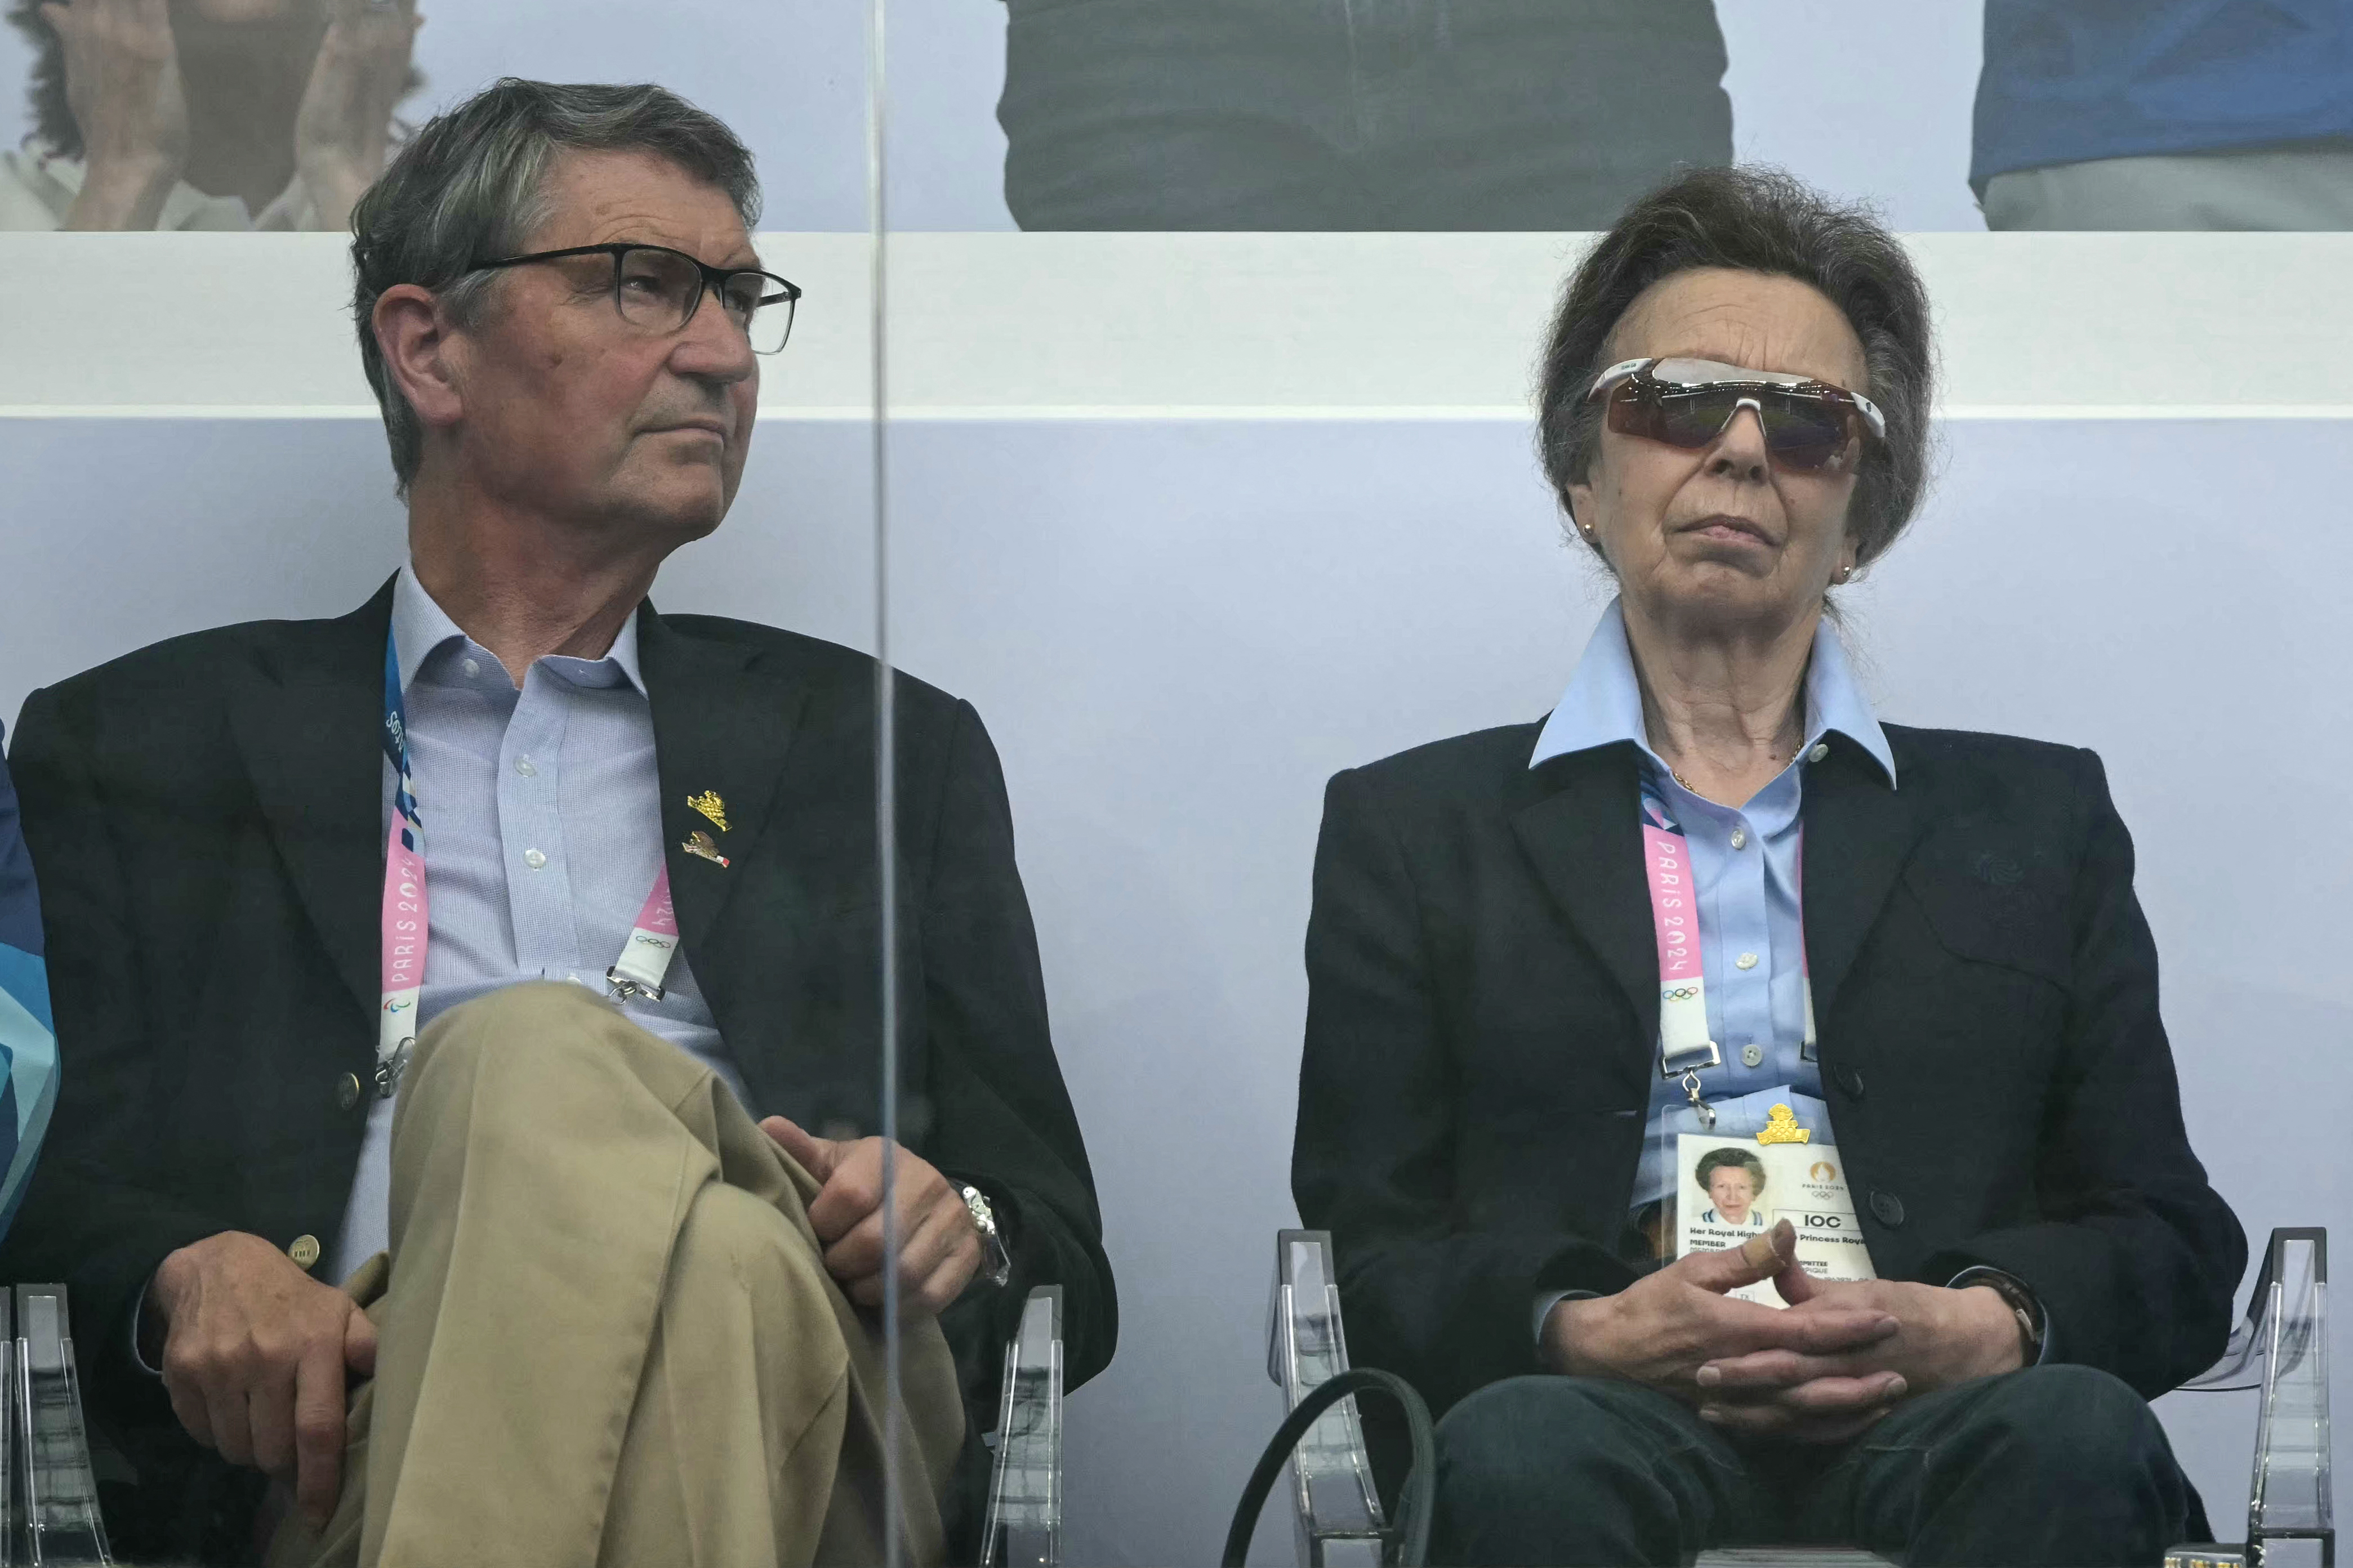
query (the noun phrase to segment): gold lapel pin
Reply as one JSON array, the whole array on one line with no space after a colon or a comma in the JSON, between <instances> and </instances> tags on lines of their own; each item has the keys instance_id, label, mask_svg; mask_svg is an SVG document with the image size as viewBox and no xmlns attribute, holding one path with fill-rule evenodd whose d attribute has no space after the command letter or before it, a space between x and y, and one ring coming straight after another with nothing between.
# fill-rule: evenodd
<instances>
[{"instance_id":1,"label":"gold lapel pin","mask_svg":"<svg viewBox=\"0 0 2353 1568\"><path fill-rule=\"evenodd\" d=\"M721 796L714 791L706 791L701 795L688 797L687 803L690 807L709 820L723 833L729 830L724 804Z\"/></svg>"},{"instance_id":2,"label":"gold lapel pin","mask_svg":"<svg viewBox=\"0 0 2353 1568\"><path fill-rule=\"evenodd\" d=\"M731 864L728 858L719 853L709 833L697 829L681 846L686 852L715 863L723 868Z\"/></svg>"}]
</instances>

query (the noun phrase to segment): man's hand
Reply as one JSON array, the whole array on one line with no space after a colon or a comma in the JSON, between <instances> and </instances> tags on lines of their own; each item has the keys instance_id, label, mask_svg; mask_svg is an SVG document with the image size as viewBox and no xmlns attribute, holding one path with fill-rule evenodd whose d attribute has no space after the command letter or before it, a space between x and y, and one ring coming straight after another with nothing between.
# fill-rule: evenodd
<instances>
[{"instance_id":1,"label":"man's hand","mask_svg":"<svg viewBox=\"0 0 2353 1568\"><path fill-rule=\"evenodd\" d=\"M165 200L185 167L189 142L188 117L167 0L56 0L41 6L41 15L61 42L69 104L84 143L83 185L64 223L68 229L140 230L154 228Z\"/></svg>"},{"instance_id":2,"label":"man's hand","mask_svg":"<svg viewBox=\"0 0 2353 1568\"><path fill-rule=\"evenodd\" d=\"M1799 1271L1794 1279L1777 1281L1793 1318L1878 1310L1897 1322L1897 1331L1877 1342L1860 1349L1827 1353L1778 1346L1713 1360L1699 1369L1695 1379L1722 1425L1738 1430L1770 1431L1816 1401L1818 1385L1841 1386L1870 1376L1896 1376L1913 1394L1923 1394L1968 1380L2016 1370L2024 1363L2024 1349L2017 1317L2000 1293L1982 1286L1955 1289L1903 1281L1818 1281Z\"/></svg>"},{"instance_id":3,"label":"man's hand","mask_svg":"<svg viewBox=\"0 0 2353 1568\"><path fill-rule=\"evenodd\" d=\"M761 1121L761 1128L820 1183L821 1190L807 1206L812 1227L828 1248L823 1258L828 1270L859 1305L878 1309L883 1302L882 1138L839 1141L815 1137L780 1115ZM936 1315L961 1295L982 1263L983 1248L978 1230L960 1192L932 1165L901 1146L894 1161L902 1315Z\"/></svg>"},{"instance_id":4,"label":"man's hand","mask_svg":"<svg viewBox=\"0 0 2353 1568\"><path fill-rule=\"evenodd\" d=\"M345 1292L313 1279L270 1243L251 1234L230 1232L211 1237L172 1253L158 1268L149 1289L144 1329L153 1335L161 1319L163 1379L174 1412L193 1438L232 1461L294 1480L297 1505L316 1529L325 1526L339 1495L346 1428L346 1373L373 1374L377 1338L372 1322Z\"/></svg>"},{"instance_id":5,"label":"man's hand","mask_svg":"<svg viewBox=\"0 0 2353 1568\"><path fill-rule=\"evenodd\" d=\"M1901 1331L1898 1317L1870 1301L1821 1302L1806 1314L1729 1299L1725 1292L1772 1279L1787 1297L1796 1275L1794 1230L1786 1220L1734 1250L1689 1254L1613 1296L1563 1301L1547 1316L1541 1351L1553 1370L1574 1375L1609 1377L1650 1385L1697 1407L1704 1419L1806 1441L1840 1441L1873 1423L1905 1393L1905 1379L1885 1367L1820 1375L1799 1387L1782 1387L1770 1416L1726 1423L1721 1397L1701 1377L1704 1369L1762 1352L1825 1359L1863 1357Z\"/></svg>"},{"instance_id":6,"label":"man's hand","mask_svg":"<svg viewBox=\"0 0 2353 1568\"><path fill-rule=\"evenodd\" d=\"M423 20L415 15L415 0L369 4L364 0L330 0L330 19L297 117L294 136L297 168L322 229L343 229L358 199L381 174L387 155L392 112L407 81L416 34Z\"/></svg>"}]
</instances>

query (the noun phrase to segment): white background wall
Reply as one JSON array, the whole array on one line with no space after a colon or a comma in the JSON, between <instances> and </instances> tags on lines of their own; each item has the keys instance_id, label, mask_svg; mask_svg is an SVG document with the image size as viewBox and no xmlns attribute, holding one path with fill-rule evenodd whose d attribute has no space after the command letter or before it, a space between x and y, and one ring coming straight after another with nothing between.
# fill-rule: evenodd
<instances>
[{"instance_id":1,"label":"white background wall","mask_svg":"<svg viewBox=\"0 0 2353 1568\"><path fill-rule=\"evenodd\" d=\"M892 644L903 666L977 702L1005 756L1065 1069L1093 1152L1124 1319L1119 1359L1070 1403L1071 1562L1206 1563L1277 1408L1261 1340L1274 1228L1293 1221L1286 1170L1304 986L1298 958L1322 784L1332 771L1426 739L1540 714L1562 686L1602 595L1580 558L1562 549L1521 427L1507 422L909 422L892 429ZM2342 423L2218 421L1956 422L1942 483L1917 531L1851 600L1867 677L1889 720L2019 731L2099 748L2141 850L2140 888L2166 963L2166 1000L2194 1141L2254 1239L2282 1223L2353 1224L2344 1141L2353 1094L2340 1058L2353 1030L2353 981L2341 964L2294 970L2275 956L2282 931L2326 960L2353 942L2353 852L2329 816L2353 752L2342 713L2346 618L2327 552L2353 461ZM334 613L358 602L399 558L378 434L361 421L0 421L0 716L30 687L169 633L251 616ZM866 431L852 424L765 423L736 515L665 573L659 603L778 622L854 642L871 631ZM2162 1405L2177 1444L2227 1533L2244 1491L2250 1396L2174 1396ZM2353 1410L2353 1341L2339 1317L2337 1407ZM1288 1560L1279 1528L1261 1533L1260 1560Z\"/></svg>"},{"instance_id":2,"label":"white background wall","mask_svg":"<svg viewBox=\"0 0 2353 1568\"><path fill-rule=\"evenodd\" d=\"M558 79L658 79L728 120L757 153L769 192L767 226L778 229L862 229L870 226L865 156L866 7L856 0L765 0L718 9L647 7L622 0L500 0L493 5L423 2L417 60L428 81L401 113L415 120L504 73ZM1915 0L1902 5L1859 5L1849 0L1730 0L1716 6L1726 38L1737 156L1785 163L1825 189L1881 200L1895 227L1915 230L1983 228L1967 184L1971 109L1981 44L1981 0ZM1005 12L1001 0L890 0L892 226L938 230L1011 228L1001 191L1004 137L994 115L1003 77ZM13 145L26 131L18 92L30 58L20 34L0 27L0 143Z\"/></svg>"}]
</instances>

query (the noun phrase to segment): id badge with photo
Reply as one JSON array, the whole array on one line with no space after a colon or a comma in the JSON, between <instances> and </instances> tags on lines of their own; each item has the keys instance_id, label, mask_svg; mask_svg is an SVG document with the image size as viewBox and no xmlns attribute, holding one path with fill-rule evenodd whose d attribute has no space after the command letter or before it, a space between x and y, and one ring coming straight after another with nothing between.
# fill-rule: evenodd
<instances>
[{"instance_id":1,"label":"id badge with photo","mask_svg":"<svg viewBox=\"0 0 2353 1568\"><path fill-rule=\"evenodd\" d=\"M1796 1232L1797 1261L1812 1278L1829 1280L1867 1280L1876 1278L1852 1199L1841 1153L1835 1145L1815 1144L1788 1106L1776 1106L1767 1126L1752 1137L1683 1132L1676 1139L1675 1256L1736 1247L1786 1218ZM1770 1280L1731 1291L1733 1297L1774 1307L1787 1306Z\"/></svg>"}]
</instances>

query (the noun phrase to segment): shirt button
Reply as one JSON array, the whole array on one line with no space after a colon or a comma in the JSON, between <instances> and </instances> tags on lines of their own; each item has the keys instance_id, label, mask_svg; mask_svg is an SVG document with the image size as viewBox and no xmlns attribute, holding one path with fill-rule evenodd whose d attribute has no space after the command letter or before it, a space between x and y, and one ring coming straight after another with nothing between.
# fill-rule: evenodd
<instances>
[{"instance_id":1,"label":"shirt button","mask_svg":"<svg viewBox=\"0 0 2353 1568\"><path fill-rule=\"evenodd\" d=\"M480 665L478 661L470 658L464 660L461 668L465 676L471 679L480 675Z\"/></svg>"},{"instance_id":2,"label":"shirt button","mask_svg":"<svg viewBox=\"0 0 2353 1568\"><path fill-rule=\"evenodd\" d=\"M1731 847L1736 850L1744 848L1747 840L1747 836L1744 828L1736 827L1732 832L1729 838Z\"/></svg>"},{"instance_id":3,"label":"shirt button","mask_svg":"<svg viewBox=\"0 0 2353 1568\"><path fill-rule=\"evenodd\" d=\"M1827 757L1830 750L1826 742L1818 742L1807 753L1809 762L1819 763Z\"/></svg>"},{"instance_id":4,"label":"shirt button","mask_svg":"<svg viewBox=\"0 0 2353 1568\"><path fill-rule=\"evenodd\" d=\"M1753 1043L1743 1047L1740 1054L1743 1064L1751 1068L1758 1067L1763 1063L1765 1053L1761 1047Z\"/></svg>"},{"instance_id":5,"label":"shirt button","mask_svg":"<svg viewBox=\"0 0 2353 1568\"><path fill-rule=\"evenodd\" d=\"M1736 967L1744 971L1753 969L1759 962L1758 955L1753 952L1742 952L1736 960Z\"/></svg>"},{"instance_id":6,"label":"shirt button","mask_svg":"<svg viewBox=\"0 0 2353 1568\"><path fill-rule=\"evenodd\" d=\"M522 858L527 867L533 869L543 868L546 862L546 858L543 853L534 848L525 850Z\"/></svg>"},{"instance_id":7,"label":"shirt button","mask_svg":"<svg viewBox=\"0 0 2353 1568\"><path fill-rule=\"evenodd\" d=\"M527 777L536 776L537 770L535 765L528 756L519 757L515 764L515 770L520 775Z\"/></svg>"}]
</instances>

